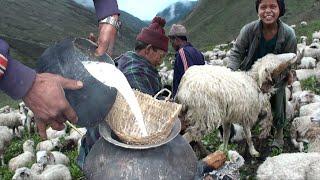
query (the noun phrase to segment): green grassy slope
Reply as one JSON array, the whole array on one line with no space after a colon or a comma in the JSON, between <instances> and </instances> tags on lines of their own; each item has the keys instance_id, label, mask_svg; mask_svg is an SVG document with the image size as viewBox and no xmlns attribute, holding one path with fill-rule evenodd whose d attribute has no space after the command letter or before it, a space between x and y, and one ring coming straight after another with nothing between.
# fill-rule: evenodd
<instances>
[{"instance_id":1,"label":"green grassy slope","mask_svg":"<svg viewBox=\"0 0 320 180\"><path fill-rule=\"evenodd\" d=\"M191 41L197 46L203 48L230 41L236 38L242 26L251 21L257 19L257 14L255 9L254 0L236 0L238 1L230 0L199 0L199 2L195 9L184 21L184 23L189 31ZM286 2L287 8L287 12L283 18L281 19L288 24L299 24L302 20L309 21L320 19L320 0L291 0Z\"/></svg>"}]
</instances>

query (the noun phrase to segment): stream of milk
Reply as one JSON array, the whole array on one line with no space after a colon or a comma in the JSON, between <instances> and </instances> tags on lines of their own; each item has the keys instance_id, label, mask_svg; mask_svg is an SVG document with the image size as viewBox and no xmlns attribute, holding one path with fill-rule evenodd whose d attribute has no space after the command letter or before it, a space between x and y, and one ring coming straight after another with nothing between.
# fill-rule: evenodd
<instances>
[{"instance_id":1,"label":"stream of milk","mask_svg":"<svg viewBox=\"0 0 320 180\"><path fill-rule=\"evenodd\" d=\"M137 121L139 127L142 134L142 136L148 136L147 131L144 122L142 113L138 102L132 89L123 73L113 65L108 63L100 62L83 61L82 63L89 73L98 80L104 84L108 86L116 88L123 96L127 102L133 113Z\"/></svg>"}]
</instances>

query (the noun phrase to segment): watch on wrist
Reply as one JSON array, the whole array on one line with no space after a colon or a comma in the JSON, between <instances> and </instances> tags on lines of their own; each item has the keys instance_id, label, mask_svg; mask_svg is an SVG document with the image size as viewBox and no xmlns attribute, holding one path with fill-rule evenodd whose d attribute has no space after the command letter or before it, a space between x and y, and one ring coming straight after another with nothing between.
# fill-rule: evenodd
<instances>
[{"instance_id":1,"label":"watch on wrist","mask_svg":"<svg viewBox=\"0 0 320 180\"><path fill-rule=\"evenodd\" d=\"M121 22L122 21L118 20L118 18L111 16L109 16L99 21L100 24L109 24L113 26L118 30L116 31L119 31L121 27Z\"/></svg>"}]
</instances>

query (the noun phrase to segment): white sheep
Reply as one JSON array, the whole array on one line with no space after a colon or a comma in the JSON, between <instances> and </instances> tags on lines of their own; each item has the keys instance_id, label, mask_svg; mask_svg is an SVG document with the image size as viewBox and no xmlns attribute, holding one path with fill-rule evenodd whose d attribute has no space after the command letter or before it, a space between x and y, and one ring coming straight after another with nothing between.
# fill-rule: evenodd
<instances>
[{"instance_id":1,"label":"white sheep","mask_svg":"<svg viewBox=\"0 0 320 180\"><path fill-rule=\"evenodd\" d=\"M318 103L313 103L305 105L300 108L299 113L300 113L299 116L311 116L318 112L319 110L320 112L320 102L316 102Z\"/></svg>"},{"instance_id":2,"label":"white sheep","mask_svg":"<svg viewBox=\"0 0 320 180\"><path fill-rule=\"evenodd\" d=\"M32 140L28 140L23 143L23 153L11 159L10 160L8 164L11 171L15 171L17 169L21 167L24 167L31 163L35 161L34 147L34 143Z\"/></svg>"},{"instance_id":3,"label":"white sheep","mask_svg":"<svg viewBox=\"0 0 320 180\"><path fill-rule=\"evenodd\" d=\"M211 66L193 66L188 69L181 80L176 97L176 101L183 105L182 115L189 123L191 127L188 127L184 136L189 142L194 141L199 141L202 136L222 124L224 130L223 135L224 148L226 149L230 133L230 127L231 123L238 123L244 127L247 142L249 146L249 151L252 156L259 156L253 145L251 138L251 128L255 123L262 108L266 105L269 100L269 93L274 90L270 82L273 77L277 77L282 72L291 64L296 61L296 54L287 54L277 55L269 54L260 59L255 63L250 71L246 72L233 72L225 67Z\"/></svg>"},{"instance_id":4,"label":"white sheep","mask_svg":"<svg viewBox=\"0 0 320 180\"><path fill-rule=\"evenodd\" d=\"M61 164L68 165L70 162L69 158L65 155L62 153L58 151L51 151L53 152L47 151L38 151L36 155L37 157L37 163L42 163L48 165Z\"/></svg>"},{"instance_id":5,"label":"white sheep","mask_svg":"<svg viewBox=\"0 0 320 180\"><path fill-rule=\"evenodd\" d=\"M46 130L47 138L48 139L50 140L51 139L59 138L64 136L66 135L66 131L67 127L65 124L65 128L63 130L59 131L55 130L50 127Z\"/></svg>"},{"instance_id":6,"label":"white sheep","mask_svg":"<svg viewBox=\"0 0 320 180\"><path fill-rule=\"evenodd\" d=\"M304 51L303 56L306 57L310 57L314 58L318 60L320 60L320 44L316 43L312 43L311 45L304 48Z\"/></svg>"},{"instance_id":7,"label":"white sheep","mask_svg":"<svg viewBox=\"0 0 320 180\"><path fill-rule=\"evenodd\" d=\"M303 57L301 60L301 62L299 66L298 67L298 68L303 69L312 69L316 67L316 59L315 59L312 57Z\"/></svg>"},{"instance_id":8,"label":"white sheep","mask_svg":"<svg viewBox=\"0 0 320 180\"><path fill-rule=\"evenodd\" d=\"M296 149L297 147L301 153L302 151L303 153L304 149L303 142L307 142L309 141L307 137L306 136L307 133L310 129L311 128L315 126L319 126L319 124L320 122L313 122L312 120L312 116L301 116L303 117L298 117L293 120L290 129L291 141ZM320 136L320 131L319 134Z\"/></svg>"},{"instance_id":9,"label":"white sheep","mask_svg":"<svg viewBox=\"0 0 320 180\"><path fill-rule=\"evenodd\" d=\"M315 39L320 39L320 31L316 31L312 34L312 38Z\"/></svg>"},{"instance_id":10,"label":"white sheep","mask_svg":"<svg viewBox=\"0 0 320 180\"><path fill-rule=\"evenodd\" d=\"M5 114L4 113L0 114L0 126L6 126L12 129L15 135L15 130L18 130L18 126L22 125L23 120L24 122L25 117L24 115L19 113L19 111L13 111Z\"/></svg>"},{"instance_id":11,"label":"white sheep","mask_svg":"<svg viewBox=\"0 0 320 180\"><path fill-rule=\"evenodd\" d=\"M292 93L295 93L299 91L302 91L301 85L300 81L294 81L292 84Z\"/></svg>"},{"instance_id":12,"label":"white sheep","mask_svg":"<svg viewBox=\"0 0 320 180\"><path fill-rule=\"evenodd\" d=\"M86 134L87 130L86 128L78 128L76 129L80 132L75 131L77 130L71 129L70 131L70 135L65 137L66 142L67 141L71 141L75 144L77 144L80 139L81 139L84 134Z\"/></svg>"},{"instance_id":13,"label":"white sheep","mask_svg":"<svg viewBox=\"0 0 320 180\"><path fill-rule=\"evenodd\" d=\"M300 24L302 26L307 26L309 24L305 21L301 21Z\"/></svg>"},{"instance_id":14,"label":"white sheep","mask_svg":"<svg viewBox=\"0 0 320 180\"><path fill-rule=\"evenodd\" d=\"M304 80L311 77L315 76L318 79L320 79L320 70L318 69L299 69L295 71L296 73L297 78L299 81Z\"/></svg>"},{"instance_id":15,"label":"white sheep","mask_svg":"<svg viewBox=\"0 0 320 180\"><path fill-rule=\"evenodd\" d=\"M281 180L297 180L312 179L317 180L315 179L320 179L320 169L314 167L316 166L320 167L320 153L284 153L277 156L272 157L268 157L265 162L258 167L257 174L257 179L262 180L274 180L272 179Z\"/></svg>"},{"instance_id":16,"label":"white sheep","mask_svg":"<svg viewBox=\"0 0 320 180\"><path fill-rule=\"evenodd\" d=\"M1 166L5 165L4 160L4 153L10 142L12 140L13 136L10 129L8 127L4 126L0 126L0 154L1 162Z\"/></svg>"},{"instance_id":17,"label":"white sheep","mask_svg":"<svg viewBox=\"0 0 320 180\"><path fill-rule=\"evenodd\" d=\"M0 113L9 113L10 111L10 106L9 105L5 105L7 106L2 106L4 107L0 108Z\"/></svg>"},{"instance_id":18,"label":"white sheep","mask_svg":"<svg viewBox=\"0 0 320 180\"><path fill-rule=\"evenodd\" d=\"M72 179L71 174L69 170L65 165L59 164L57 165L47 165L41 173L40 175L39 173L32 171L32 170L25 167L17 169L13 177L12 176L12 180L70 180Z\"/></svg>"},{"instance_id":19,"label":"white sheep","mask_svg":"<svg viewBox=\"0 0 320 180\"><path fill-rule=\"evenodd\" d=\"M59 138L55 138L55 139L46 140L38 143L36 147L36 150L39 151L52 151L54 149L62 146L60 142L60 139Z\"/></svg>"}]
</instances>

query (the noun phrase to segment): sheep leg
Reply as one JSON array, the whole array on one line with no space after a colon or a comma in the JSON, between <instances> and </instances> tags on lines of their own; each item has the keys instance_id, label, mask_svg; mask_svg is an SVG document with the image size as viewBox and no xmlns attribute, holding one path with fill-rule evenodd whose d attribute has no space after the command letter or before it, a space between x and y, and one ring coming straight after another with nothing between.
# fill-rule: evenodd
<instances>
[{"instance_id":1,"label":"sheep leg","mask_svg":"<svg viewBox=\"0 0 320 180\"><path fill-rule=\"evenodd\" d=\"M257 152L253 144L252 139L250 126L247 123L244 127L244 131L246 138L247 143L249 147L249 151L251 155L251 156L255 157L259 157L260 155L258 151Z\"/></svg>"},{"instance_id":2,"label":"sheep leg","mask_svg":"<svg viewBox=\"0 0 320 180\"><path fill-rule=\"evenodd\" d=\"M4 155L2 154L0 155L1 161L1 166L4 166L5 164L4 159Z\"/></svg>"},{"instance_id":3,"label":"sheep leg","mask_svg":"<svg viewBox=\"0 0 320 180\"><path fill-rule=\"evenodd\" d=\"M223 146L224 150L227 150L228 148L228 142L230 137L230 133L231 123L227 122L224 122L223 125Z\"/></svg>"}]
</instances>

